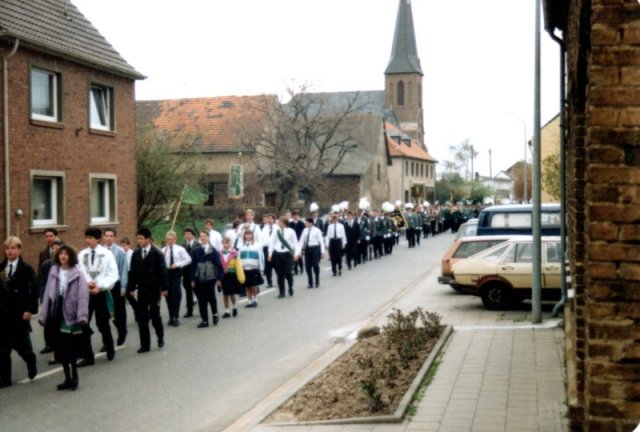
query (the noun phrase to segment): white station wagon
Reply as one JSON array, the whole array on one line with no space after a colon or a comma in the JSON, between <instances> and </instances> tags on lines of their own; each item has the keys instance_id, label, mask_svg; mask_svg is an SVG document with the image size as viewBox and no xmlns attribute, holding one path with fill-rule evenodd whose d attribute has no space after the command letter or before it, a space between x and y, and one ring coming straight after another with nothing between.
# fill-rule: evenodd
<instances>
[{"instance_id":1,"label":"white station wagon","mask_svg":"<svg viewBox=\"0 0 640 432\"><path fill-rule=\"evenodd\" d=\"M453 281L461 292L477 295L481 297L485 307L494 310L504 310L511 304L531 298L532 290L532 253L533 247L531 235L512 239L474 255L453 265ZM560 298L561 276L561 266L564 262L561 247L561 240L559 236L542 237L541 255L542 255L541 294L542 300L555 300Z\"/></svg>"}]
</instances>

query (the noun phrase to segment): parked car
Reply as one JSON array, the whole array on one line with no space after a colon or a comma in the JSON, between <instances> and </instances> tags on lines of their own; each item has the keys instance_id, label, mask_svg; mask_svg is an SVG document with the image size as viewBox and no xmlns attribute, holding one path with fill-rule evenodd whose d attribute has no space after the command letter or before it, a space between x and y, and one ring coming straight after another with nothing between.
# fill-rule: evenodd
<instances>
[{"instance_id":1,"label":"parked car","mask_svg":"<svg viewBox=\"0 0 640 432\"><path fill-rule=\"evenodd\" d=\"M507 235L500 235L496 236L472 236L457 238L443 256L441 262L441 274L438 278L439 284L449 284L455 290L460 292L460 288L453 281L452 266L461 260L465 259L489 248L504 242L514 237Z\"/></svg>"},{"instance_id":2,"label":"parked car","mask_svg":"<svg viewBox=\"0 0 640 432\"><path fill-rule=\"evenodd\" d=\"M478 216L477 235L498 235L502 234L521 235L532 235L532 204L519 204L517 205L501 205L488 207L482 210ZM556 203L546 203L541 205L541 235L546 236L555 236L560 235L560 204Z\"/></svg>"},{"instance_id":3,"label":"parked car","mask_svg":"<svg viewBox=\"0 0 640 432\"><path fill-rule=\"evenodd\" d=\"M473 218L462 224L459 228L455 239L457 240L464 237L475 236L477 228L478 220L477 218Z\"/></svg>"},{"instance_id":4,"label":"parked car","mask_svg":"<svg viewBox=\"0 0 640 432\"><path fill-rule=\"evenodd\" d=\"M453 265L453 279L451 283L456 285L461 292L477 295L481 297L485 307L494 310L503 310L514 303L531 298L532 290L532 259L533 241L531 235L512 239L474 255ZM561 266L564 260L559 236L542 237L541 252L541 299L546 300L556 300L560 298L561 276Z\"/></svg>"}]
</instances>

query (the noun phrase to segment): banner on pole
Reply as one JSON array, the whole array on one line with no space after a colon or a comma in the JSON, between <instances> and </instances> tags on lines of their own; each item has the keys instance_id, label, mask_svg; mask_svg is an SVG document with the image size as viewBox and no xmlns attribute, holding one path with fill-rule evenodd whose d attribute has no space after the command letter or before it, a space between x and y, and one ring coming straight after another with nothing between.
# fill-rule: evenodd
<instances>
[{"instance_id":1,"label":"banner on pole","mask_svg":"<svg viewBox=\"0 0 640 432\"><path fill-rule=\"evenodd\" d=\"M232 164L230 167L228 185L228 192L229 198L234 199L238 199L243 197L243 170L242 165L236 164Z\"/></svg>"}]
</instances>

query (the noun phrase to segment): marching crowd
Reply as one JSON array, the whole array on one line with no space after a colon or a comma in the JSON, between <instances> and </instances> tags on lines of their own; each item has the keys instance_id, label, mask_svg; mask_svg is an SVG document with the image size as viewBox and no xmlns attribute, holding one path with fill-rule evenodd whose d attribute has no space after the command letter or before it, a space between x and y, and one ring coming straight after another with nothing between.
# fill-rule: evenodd
<instances>
[{"instance_id":1,"label":"marching crowd","mask_svg":"<svg viewBox=\"0 0 640 432\"><path fill-rule=\"evenodd\" d=\"M249 209L222 234L214 229L214 221L208 218L199 234L194 228L184 228L182 244L178 244L178 234L172 230L166 233L163 247L156 247L149 229L139 228L136 237L137 248L133 249L130 240L124 236L117 245L115 229L90 227L84 231L86 247L79 251L59 239L54 228L44 230L46 247L40 254L37 272L20 257L22 246L20 239L12 236L4 242L5 259L0 265L0 388L11 386L11 353L14 349L26 363L30 380L37 375L36 357L30 338L32 315L38 314L38 323L44 327L45 346L41 354L53 353L49 365L61 363L66 379L56 388L75 390L78 386L78 368L95 364L90 323L95 316L95 325L102 338L102 350L110 362L116 355L115 347L124 344L127 337L127 302L131 305L138 327L140 344L138 354L151 350L150 323L154 329L158 348L164 347L164 327L161 315L161 298L165 298L169 315L168 326L179 326L183 290L186 302L186 318L192 317L197 303L201 321L196 327L204 328L238 315L237 297L246 295L245 308L257 308L259 286L273 287L274 275L279 299L294 295L294 275L306 274L308 289L320 288L320 262L328 254L333 278L342 276L343 260L348 270L391 254L400 237L405 235L410 249L420 245L420 239L447 229L457 230L458 217L448 218L440 206L417 206L386 203L378 210L369 211L369 203L362 199L355 213L344 203L333 206L328 216L319 217L317 204L311 204L309 216L303 219L298 211L288 212L277 219L272 213L263 215L261 225L254 220L254 211ZM216 292L222 294L224 310L219 313ZM450 215L461 211L448 208ZM111 323L117 332L114 340Z\"/></svg>"}]
</instances>

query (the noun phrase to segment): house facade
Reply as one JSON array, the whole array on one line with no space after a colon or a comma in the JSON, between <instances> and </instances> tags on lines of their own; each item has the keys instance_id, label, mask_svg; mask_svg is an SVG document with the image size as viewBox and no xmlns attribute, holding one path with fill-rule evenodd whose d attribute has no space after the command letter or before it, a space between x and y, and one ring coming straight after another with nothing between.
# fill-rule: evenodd
<instances>
[{"instance_id":1,"label":"house facade","mask_svg":"<svg viewBox=\"0 0 640 432\"><path fill-rule=\"evenodd\" d=\"M145 78L118 54L72 3L54 0L35 0L28 2L5 0L0 18L0 55L2 59L1 115L0 122L3 133L0 140L3 151L3 187L0 191L0 228L4 236L17 235L22 239L25 259L35 265L39 251L43 249L42 233L47 228L56 228L64 241L78 248L84 247L84 231L87 226L115 227L120 235L134 236L136 227L135 128L135 80Z\"/></svg>"}]
</instances>

